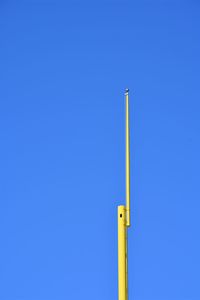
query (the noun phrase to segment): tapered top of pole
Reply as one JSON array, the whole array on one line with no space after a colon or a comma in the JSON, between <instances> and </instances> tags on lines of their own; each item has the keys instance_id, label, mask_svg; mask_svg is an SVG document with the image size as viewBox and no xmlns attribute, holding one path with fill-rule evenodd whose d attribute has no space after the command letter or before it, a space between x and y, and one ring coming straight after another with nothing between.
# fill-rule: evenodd
<instances>
[{"instance_id":1,"label":"tapered top of pole","mask_svg":"<svg viewBox=\"0 0 200 300\"><path fill-rule=\"evenodd\" d=\"M126 111L126 226L130 226L130 138L129 119L129 89L126 89L125 92Z\"/></svg>"}]
</instances>

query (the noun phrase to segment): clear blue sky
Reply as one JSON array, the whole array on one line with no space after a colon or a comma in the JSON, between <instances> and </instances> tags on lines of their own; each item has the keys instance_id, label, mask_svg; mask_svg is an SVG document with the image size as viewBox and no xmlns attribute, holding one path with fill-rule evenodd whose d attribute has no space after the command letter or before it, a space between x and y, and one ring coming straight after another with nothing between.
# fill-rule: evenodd
<instances>
[{"instance_id":1,"label":"clear blue sky","mask_svg":"<svg viewBox=\"0 0 200 300\"><path fill-rule=\"evenodd\" d=\"M200 254L200 137L200 4L198 0L178 1L59 1L0 1L0 120L1 136L0 159L0 299L5 300L94 300L117 300L117 206L125 201L124 162L124 88L130 87L131 115L131 150L132 226L129 232L129 274L130 300L200 300Z\"/></svg>"}]
</instances>

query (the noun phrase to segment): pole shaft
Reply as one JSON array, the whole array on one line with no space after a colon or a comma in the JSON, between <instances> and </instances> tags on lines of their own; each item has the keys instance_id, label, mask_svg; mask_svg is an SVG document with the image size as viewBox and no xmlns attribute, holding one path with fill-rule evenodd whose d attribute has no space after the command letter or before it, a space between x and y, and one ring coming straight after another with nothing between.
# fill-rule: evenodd
<instances>
[{"instance_id":1,"label":"pole shaft","mask_svg":"<svg viewBox=\"0 0 200 300\"><path fill-rule=\"evenodd\" d=\"M126 127L125 125L126 131L126 206L122 205L118 207L118 300L128 300L128 259L127 230L130 225L130 148L129 125L129 101L128 88L125 92L126 108Z\"/></svg>"},{"instance_id":2,"label":"pole shaft","mask_svg":"<svg viewBox=\"0 0 200 300\"><path fill-rule=\"evenodd\" d=\"M118 206L118 300L127 300L127 272L127 242L126 235L127 237L126 217L126 211L125 206Z\"/></svg>"},{"instance_id":3,"label":"pole shaft","mask_svg":"<svg viewBox=\"0 0 200 300\"><path fill-rule=\"evenodd\" d=\"M128 91L127 89L125 93L126 107L126 225L129 226L130 226L130 143L129 124L129 96Z\"/></svg>"}]
</instances>

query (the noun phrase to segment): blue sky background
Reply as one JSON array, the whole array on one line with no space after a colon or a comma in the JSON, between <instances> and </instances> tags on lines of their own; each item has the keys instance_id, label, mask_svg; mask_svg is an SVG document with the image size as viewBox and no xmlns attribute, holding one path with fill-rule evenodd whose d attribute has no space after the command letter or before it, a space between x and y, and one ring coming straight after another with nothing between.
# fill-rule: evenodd
<instances>
[{"instance_id":1,"label":"blue sky background","mask_svg":"<svg viewBox=\"0 0 200 300\"><path fill-rule=\"evenodd\" d=\"M129 232L129 276L130 300L200 300L200 184L200 138L200 2L195 0L185 1L124 1L12 1L0 0L0 138L1 142L0 157L0 300L72 300L87 299L104 300L117 299L117 205L124 203L125 198L124 89L130 87L131 143L132 226Z\"/></svg>"}]
</instances>

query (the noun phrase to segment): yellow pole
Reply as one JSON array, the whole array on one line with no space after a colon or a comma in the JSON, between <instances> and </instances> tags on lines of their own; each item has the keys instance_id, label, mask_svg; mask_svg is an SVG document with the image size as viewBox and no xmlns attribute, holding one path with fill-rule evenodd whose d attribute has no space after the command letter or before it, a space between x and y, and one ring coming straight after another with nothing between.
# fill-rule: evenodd
<instances>
[{"instance_id":1,"label":"yellow pole","mask_svg":"<svg viewBox=\"0 0 200 300\"><path fill-rule=\"evenodd\" d=\"M130 154L129 121L129 101L128 94L129 90L127 88L125 92L126 106L126 206L122 205L118 206L118 300L128 300L128 269L127 236L127 229L130 225Z\"/></svg>"},{"instance_id":2,"label":"yellow pole","mask_svg":"<svg viewBox=\"0 0 200 300\"><path fill-rule=\"evenodd\" d=\"M126 260L126 254L127 250L126 243L126 235L127 231L126 222L126 211L125 206L121 205L122 206L118 206L118 299L121 300L127 300L127 273L126 275L127 270L126 265L127 265Z\"/></svg>"},{"instance_id":3,"label":"yellow pole","mask_svg":"<svg viewBox=\"0 0 200 300\"><path fill-rule=\"evenodd\" d=\"M129 91L127 88L125 92L126 106L126 225L129 226L130 226L130 142L129 123Z\"/></svg>"}]
</instances>

